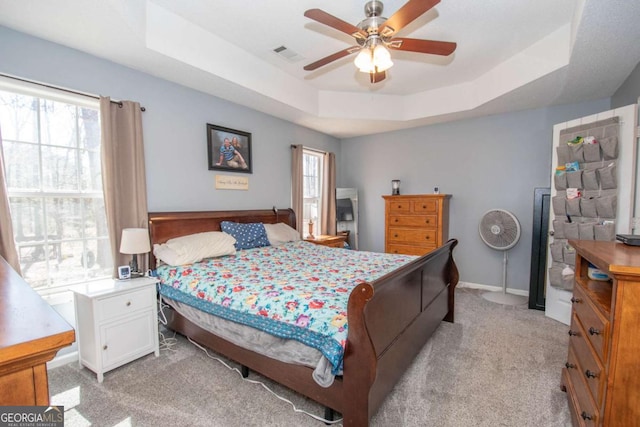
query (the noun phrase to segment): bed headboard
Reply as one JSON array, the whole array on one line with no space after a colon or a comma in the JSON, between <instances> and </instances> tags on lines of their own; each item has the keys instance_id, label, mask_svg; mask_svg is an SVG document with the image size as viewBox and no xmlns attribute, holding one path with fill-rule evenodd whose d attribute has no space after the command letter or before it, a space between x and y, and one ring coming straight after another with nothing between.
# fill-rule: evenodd
<instances>
[{"instance_id":1,"label":"bed headboard","mask_svg":"<svg viewBox=\"0 0 640 427\"><path fill-rule=\"evenodd\" d=\"M208 231L221 231L220 222L225 221L231 221L241 223L251 223L255 222L268 223L275 223L282 222L296 229L295 212L291 209L274 209L257 210L213 211L181 212L152 212L148 213L151 245L164 243L172 238ZM155 268L155 257L150 255L150 268Z\"/></svg>"}]
</instances>

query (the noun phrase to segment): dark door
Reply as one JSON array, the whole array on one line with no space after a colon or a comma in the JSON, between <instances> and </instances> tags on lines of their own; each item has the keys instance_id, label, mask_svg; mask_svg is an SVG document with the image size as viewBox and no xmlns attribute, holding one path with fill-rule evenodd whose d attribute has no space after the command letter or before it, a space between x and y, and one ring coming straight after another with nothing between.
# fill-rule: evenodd
<instances>
[{"instance_id":1,"label":"dark door","mask_svg":"<svg viewBox=\"0 0 640 427\"><path fill-rule=\"evenodd\" d=\"M545 310L545 304L546 253L548 237L548 229L550 206L550 188L534 188L534 200L533 223L530 278L529 301L529 309Z\"/></svg>"}]
</instances>

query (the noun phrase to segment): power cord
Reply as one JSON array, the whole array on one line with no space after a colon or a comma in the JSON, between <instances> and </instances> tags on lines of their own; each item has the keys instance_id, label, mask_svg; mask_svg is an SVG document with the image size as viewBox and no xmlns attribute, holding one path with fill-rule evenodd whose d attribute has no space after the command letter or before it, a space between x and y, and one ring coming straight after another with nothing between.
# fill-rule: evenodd
<instances>
[{"instance_id":1,"label":"power cord","mask_svg":"<svg viewBox=\"0 0 640 427\"><path fill-rule=\"evenodd\" d=\"M195 346L202 350L210 358L216 360L231 371L235 371L240 377L244 381L254 384L259 384L270 393L279 399L291 405L295 413L302 413L318 421L320 421L326 424L336 424L344 420L341 418L337 420L330 421L318 416L297 408L293 402L279 395L262 382L248 379L243 377L241 371L229 365L224 361L210 354L207 349L194 341L188 337L186 338Z\"/></svg>"}]
</instances>

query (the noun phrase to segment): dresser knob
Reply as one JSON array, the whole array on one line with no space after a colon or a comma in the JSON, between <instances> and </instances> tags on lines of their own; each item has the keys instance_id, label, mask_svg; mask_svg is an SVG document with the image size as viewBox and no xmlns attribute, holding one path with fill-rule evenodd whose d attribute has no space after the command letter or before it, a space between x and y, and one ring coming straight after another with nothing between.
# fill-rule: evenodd
<instances>
[{"instance_id":1,"label":"dresser knob","mask_svg":"<svg viewBox=\"0 0 640 427\"><path fill-rule=\"evenodd\" d=\"M397 223L398 222L398 218L394 218L396 219L393 221Z\"/></svg>"},{"instance_id":2,"label":"dresser knob","mask_svg":"<svg viewBox=\"0 0 640 427\"><path fill-rule=\"evenodd\" d=\"M104 345L103 348L103 350L107 350L108 346L106 345Z\"/></svg>"},{"instance_id":3,"label":"dresser knob","mask_svg":"<svg viewBox=\"0 0 640 427\"><path fill-rule=\"evenodd\" d=\"M580 298L572 297L570 301L573 303L580 303L583 301Z\"/></svg>"},{"instance_id":4,"label":"dresser knob","mask_svg":"<svg viewBox=\"0 0 640 427\"><path fill-rule=\"evenodd\" d=\"M126 305L127 307L131 305L131 302L129 301L127 301Z\"/></svg>"},{"instance_id":5,"label":"dresser knob","mask_svg":"<svg viewBox=\"0 0 640 427\"><path fill-rule=\"evenodd\" d=\"M431 221L427 219L425 222L427 224L431 223L429 222Z\"/></svg>"},{"instance_id":6,"label":"dresser knob","mask_svg":"<svg viewBox=\"0 0 640 427\"><path fill-rule=\"evenodd\" d=\"M595 327L590 327L588 333L593 336L594 335L600 335L600 331L599 330L594 328Z\"/></svg>"},{"instance_id":7,"label":"dresser knob","mask_svg":"<svg viewBox=\"0 0 640 427\"><path fill-rule=\"evenodd\" d=\"M571 330L569 330L568 333L569 336L579 336L579 333Z\"/></svg>"},{"instance_id":8,"label":"dresser knob","mask_svg":"<svg viewBox=\"0 0 640 427\"><path fill-rule=\"evenodd\" d=\"M401 209L402 207L402 205L398 205L398 209Z\"/></svg>"},{"instance_id":9,"label":"dresser knob","mask_svg":"<svg viewBox=\"0 0 640 427\"><path fill-rule=\"evenodd\" d=\"M425 237L427 241L428 239L429 241L429 236L428 235Z\"/></svg>"},{"instance_id":10,"label":"dresser knob","mask_svg":"<svg viewBox=\"0 0 640 427\"><path fill-rule=\"evenodd\" d=\"M423 205L422 208L425 209L426 209L426 205Z\"/></svg>"},{"instance_id":11,"label":"dresser knob","mask_svg":"<svg viewBox=\"0 0 640 427\"><path fill-rule=\"evenodd\" d=\"M593 416L589 414L584 411L581 413L581 417L584 419L582 420L593 420Z\"/></svg>"},{"instance_id":12,"label":"dresser knob","mask_svg":"<svg viewBox=\"0 0 640 427\"><path fill-rule=\"evenodd\" d=\"M572 364L568 362L566 362L565 365L566 368L569 369L575 369L578 367L574 364Z\"/></svg>"},{"instance_id":13,"label":"dresser knob","mask_svg":"<svg viewBox=\"0 0 640 427\"><path fill-rule=\"evenodd\" d=\"M585 376L588 378L597 378L598 376L598 374L590 371L591 370L586 370L585 372Z\"/></svg>"}]
</instances>

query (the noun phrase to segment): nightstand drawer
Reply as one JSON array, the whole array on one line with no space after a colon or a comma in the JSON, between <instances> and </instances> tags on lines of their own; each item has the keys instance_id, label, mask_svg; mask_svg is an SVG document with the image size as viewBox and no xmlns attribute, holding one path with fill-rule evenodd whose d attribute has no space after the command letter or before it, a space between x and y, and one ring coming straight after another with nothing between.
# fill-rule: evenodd
<instances>
[{"instance_id":1,"label":"nightstand drawer","mask_svg":"<svg viewBox=\"0 0 640 427\"><path fill-rule=\"evenodd\" d=\"M418 227L434 229L437 227L437 216L435 215L401 216L403 215L391 215L389 218L389 227L398 226Z\"/></svg>"},{"instance_id":2,"label":"nightstand drawer","mask_svg":"<svg viewBox=\"0 0 640 427\"><path fill-rule=\"evenodd\" d=\"M437 241L436 238L437 230L408 229L390 228L388 238L389 242L408 242L428 245L432 244L435 245Z\"/></svg>"},{"instance_id":3,"label":"nightstand drawer","mask_svg":"<svg viewBox=\"0 0 640 427\"><path fill-rule=\"evenodd\" d=\"M155 290L153 287L115 295L97 300L98 321L102 321L116 318L142 309L153 308L155 304Z\"/></svg>"}]
</instances>

